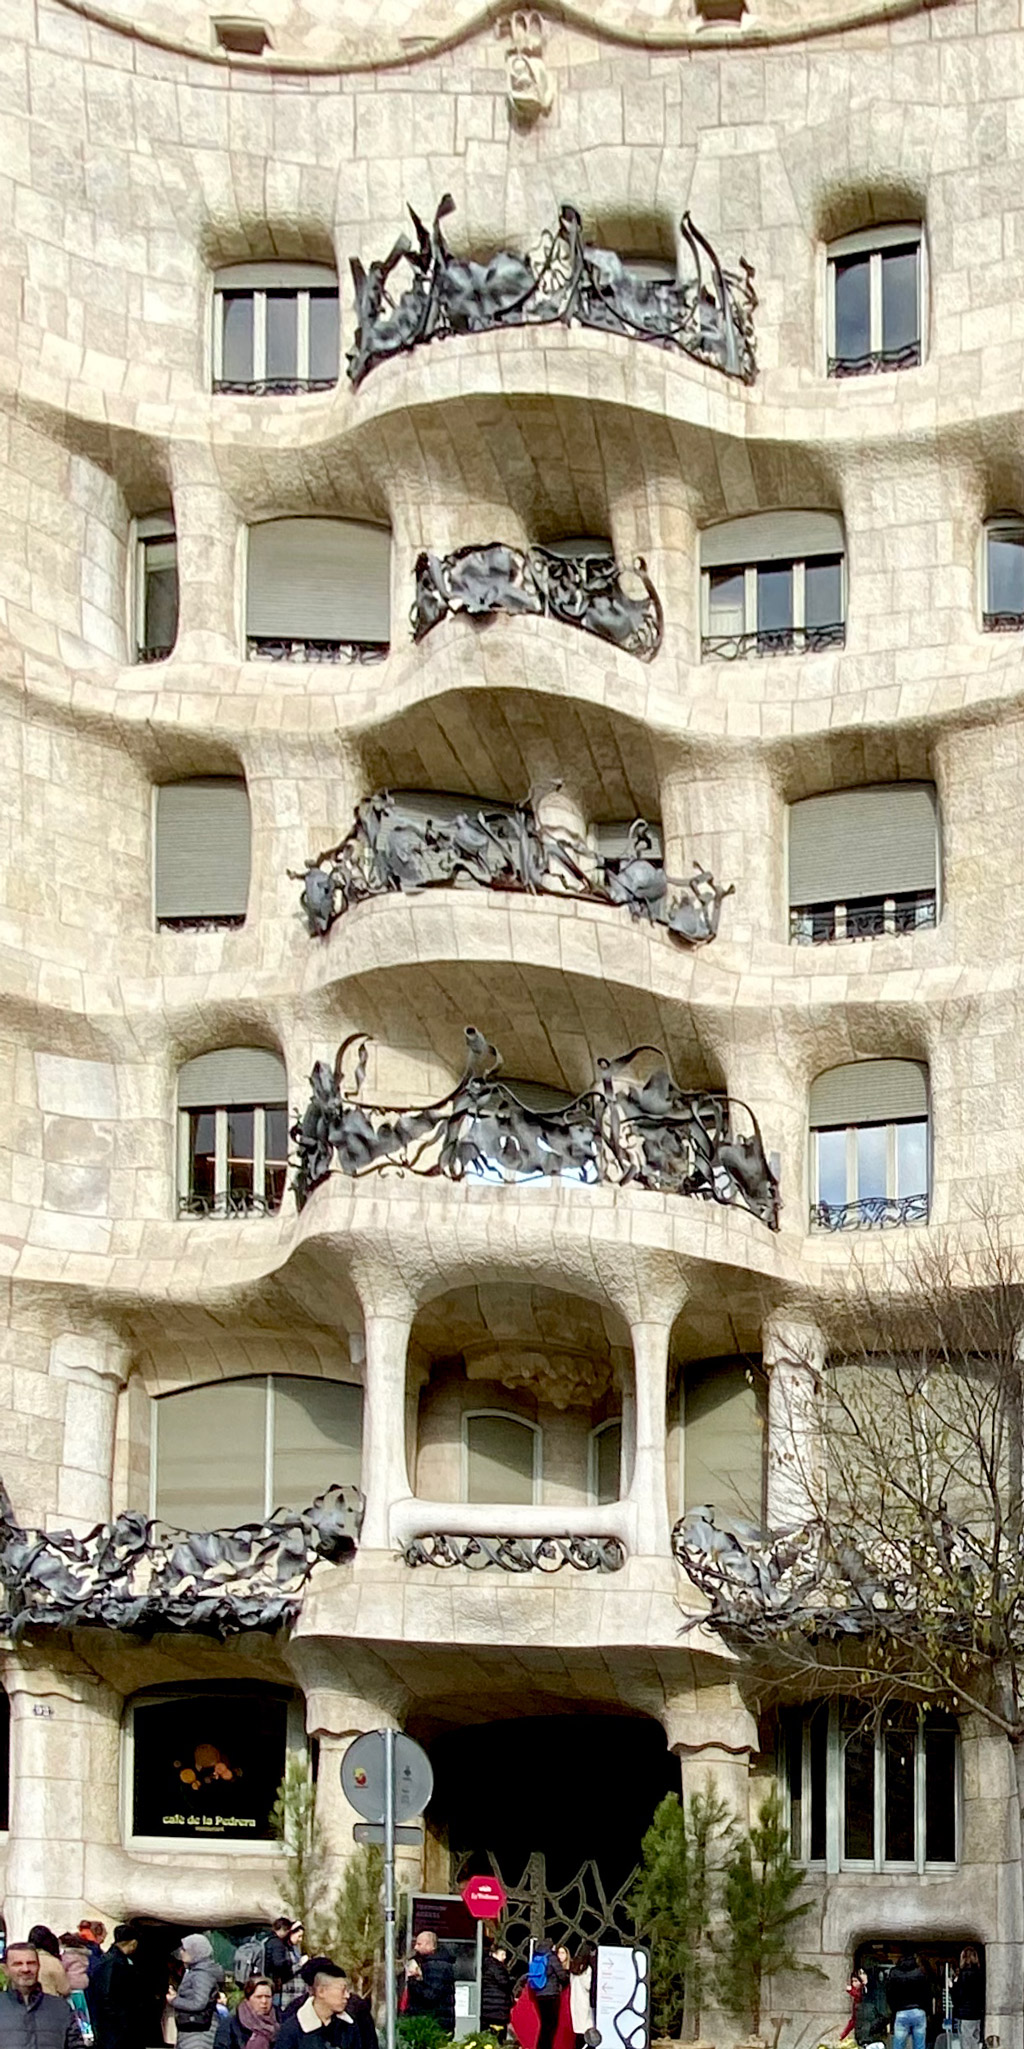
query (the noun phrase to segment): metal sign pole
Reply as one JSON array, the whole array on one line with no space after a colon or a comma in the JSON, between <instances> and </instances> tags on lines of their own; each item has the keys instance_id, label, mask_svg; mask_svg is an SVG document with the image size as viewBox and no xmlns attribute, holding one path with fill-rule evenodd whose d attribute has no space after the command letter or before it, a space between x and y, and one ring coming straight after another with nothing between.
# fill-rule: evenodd
<instances>
[{"instance_id":1,"label":"metal sign pole","mask_svg":"<svg viewBox=\"0 0 1024 2049\"><path fill-rule=\"evenodd\" d=\"M386 2039L386 2049L395 2049L396 2029L396 1936L395 1913L395 1732L391 1726L384 1730L384 1860Z\"/></svg>"}]
</instances>

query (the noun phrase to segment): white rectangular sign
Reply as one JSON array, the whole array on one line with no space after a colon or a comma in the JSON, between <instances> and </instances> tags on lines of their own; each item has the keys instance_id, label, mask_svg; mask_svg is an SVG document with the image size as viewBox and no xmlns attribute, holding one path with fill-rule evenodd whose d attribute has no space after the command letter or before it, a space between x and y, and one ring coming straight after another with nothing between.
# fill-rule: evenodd
<instances>
[{"instance_id":1,"label":"white rectangular sign","mask_svg":"<svg viewBox=\"0 0 1024 2049\"><path fill-rule=\"evenodd\" d=\"M595 2023L602 2040L602 2049L647 2049L649 2033L649 1959L647 1950L634 1946L599 1945L597 1950Z\"/></svg>"}]
</instances>

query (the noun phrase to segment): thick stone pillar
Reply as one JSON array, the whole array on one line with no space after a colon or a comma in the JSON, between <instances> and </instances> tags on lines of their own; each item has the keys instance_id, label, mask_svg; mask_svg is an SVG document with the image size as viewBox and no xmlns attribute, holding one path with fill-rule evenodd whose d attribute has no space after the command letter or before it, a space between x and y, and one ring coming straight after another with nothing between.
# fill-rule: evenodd
<instances>
[{"instance_id":1,"label":"thick stone pillar","mask_svg":"<svg viewBox=\"0 0 1024 2049\"><path fill-rule=\"evenodd\" d=\"M57 1491L57 1523L79 1535L87 1533L96 1523L109 1521L112 1511L112 1480L118 1395L127 1382L129 1355L122 1346L66 1331L51 1343L50 1376L66 1383L63 1431Z\"/></svg>"},{"instance_id":2,"label":"thick stone pillar","mask_svg":"<svg viewBox=\"0 0 1024 2049\"><path fill-rule=\"evenodd\" d=\"M787 938L784 893L785 810L765 762L739 758L713 770L698 761L670 770L662 779L662 815L666 865L672 874L687 875L697 864L710 870L719 886L736 885L735 894L722 904L721 935L729 941L760 943Z\"/></svg>"},{"instance_id":3,"label":"thick stone pillar","mask_svg":"<svg viewBox=\"0 0 1024 2049\"><path fill-rule=\"evenodd\" d=\"M749 1812L750 1761L759 1746L756 1719L740 1701L734 1688L726 1684L705 1688L695 1697L675 1705L667 1702L661 1717L670 1749L679 1761L682 1798L711 1787L726 1801L742 1827L747 1824Z\"/></svg>"},{"instance_id":4,"label":"thick stone pillar","mask_svg":"<svg viewBox=\"0 0 1024 2049\"><path fill-rule=\"evenodd\" d=\"M4 1909L9 1939L23 1938L35 1922L74 1927L83 1912L106 1911L110 1903L89 1900L86 1888L86 1844L116 1844L118 1837L118 1778L120 1696L89 1674L77 1674L30 1650L8 1655L4 1662L4 1683L11 1707L11 1806Z\"/></svg>"},{"instance_id":5,"label":"thick stone pillar","mask_svg":"<svg viewBox=\"0 0 1024 2049\"><path fill-rule=\"evenodd\" d=\"M178 655L193 661L239 661L244 649L244 593L241 586L238 515L218 477L214 461L207 450L196 443L178 443L173 450L173 492L177 539L179 583Z\"/></svg>"},{"instance_id":6,"label":"thick stone pillar","mask_svg":"<svg viewBox=\"0 0 1024 2049\"><path fill-rule=\"evenodd\" d=\"M365 1312L365 1347L362 1475L365 1509L361 1541L362 1550L390 1549L389 1512L392 1504L411 1495L406 1452L406 1398L407 1351L412 1322L412 1308L395 1306Z\"/></svg>"},{"instance_id":7,"label":"thick stone pillar","mask_svg":"<svg viewBox=\"0 0 1024 2049\"><path fill-rule=\"evenodd\" d=\"M823 1453L820 1378L825 1361L825 1343L821 1332L812 1323L769 1317L763 1331L763 1363L769 1382L767 1503L769 1528L779 1528L804 1522L820 1499Z\"/></svg>"},{"instance_id":8,"label":"thick stone pillar","mask_svg":"<svg viewBox=\"0 0 1024 2049\"><path fill-rule=\"evenodd\" d=\"M637 1552L641 1555L670 1555L670 1529L666 1474L667 1434L666 1411L670 1321L640 1321L631 1325L635 1382L635 1443L632 1478L628 1499L636 1505Z\"/></svg>"},{"instance_id":9,"label":"thick stone pillar","mask_svg":"<svg viewBox=\"0 0 1024 2049\"><path fill-rule=\"evenodd\" d=\"M359 1736L370 1731L402 1727L410 1698L371 1650L349 1644L337 1647L321 1639L296 1637L286 1649L287 1660L305 1692L307 1734L319 1742L316 1808L328 1861L328 1884L335 1889L356 1849L352 1830L361 1817L350 1807L341 1786L341 1768L347 1750ZM422 1850L399 1850L396 1862L404 1884L421 1884ZM354 1680L359 1691L347 1690Z\"/></svg>"}]
</instances>

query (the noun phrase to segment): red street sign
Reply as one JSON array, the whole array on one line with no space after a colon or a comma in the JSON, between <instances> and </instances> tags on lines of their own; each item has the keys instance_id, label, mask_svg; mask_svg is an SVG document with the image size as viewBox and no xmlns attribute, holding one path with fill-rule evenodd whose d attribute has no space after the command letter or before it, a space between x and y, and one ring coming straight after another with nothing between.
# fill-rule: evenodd
<instances>
[{"instance_id":1,"label":"red street sign","mask_svg":"<svg viewBox=\"0 0 1024 2049\"><path fill-rule=\"evenodd\" d=\"M500 1917L507 1903L507 1893L500 1880L492 1876L476 1876L466 1881L461 1888L464 1903L471 1915L478 1919L488 1919Z\"/></svg>"}]
</instances>

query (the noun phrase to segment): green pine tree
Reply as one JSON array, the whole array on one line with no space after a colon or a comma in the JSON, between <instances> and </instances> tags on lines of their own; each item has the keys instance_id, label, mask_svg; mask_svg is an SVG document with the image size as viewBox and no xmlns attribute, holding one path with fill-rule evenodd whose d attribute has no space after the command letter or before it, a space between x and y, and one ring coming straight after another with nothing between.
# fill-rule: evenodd
<instances>
[{"instance_id":1,"label":"green pine tree","mask_svg":"<svg viewBox=\"0 0 1024 2049\"><path fill-rule=\"evenodd\" d=\"M713 1974L713 1923L717 1894L714 1846L725 1841L733 1826L730 1810L708 1781L706 1790L691 1794L685 1805L672 1793L661 1801L641 1845L641 1871L630 1902L638 1933L650 1945L652 2013L658 2033L672 2035L684 2031L691 2040L699 2038L702 2012Z\"/></svg>"},{"instance_id":2,"label":"green pine tree","mask_svg":"<svg viewBox=\"0 0 1024 2049\"><path fill-rule=\"evenodd\" d=\"M795 1924L809 1911L810 1903L795 1900L805 1874L792 1858L781 1796L776 1787L762 1805L758 1821L734 1839L727 1854L722 1897L728 1931L719 1946L717 1981L718 1994L725 2011L756 2038L760 2036L769 1982L781 1973L798 1971L821 1976L814 1967L799 1963L793 1944Z\"/></svg>"}]
</instances>

